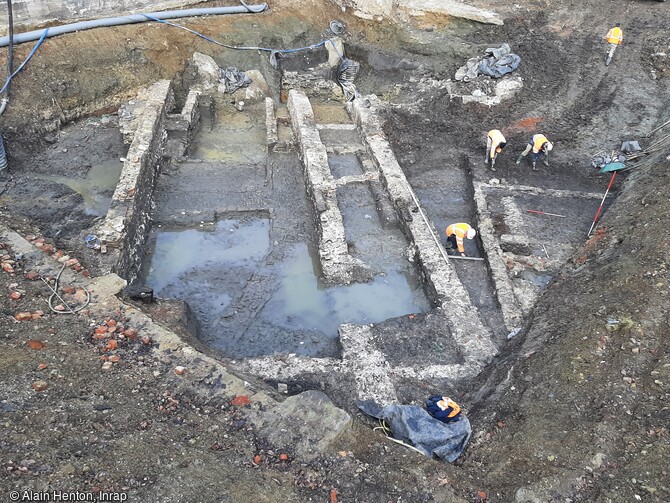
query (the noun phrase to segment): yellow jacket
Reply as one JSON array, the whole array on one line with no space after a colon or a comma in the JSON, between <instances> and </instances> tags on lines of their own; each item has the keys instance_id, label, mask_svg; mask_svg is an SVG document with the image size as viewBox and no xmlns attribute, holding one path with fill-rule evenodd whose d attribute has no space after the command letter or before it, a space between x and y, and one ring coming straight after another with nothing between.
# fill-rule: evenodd
<instances>
[{"instance_id":1,"label":"yellow jacket","mask_svg":"<svg viewBox=\"0 0 670 503\"><path fill-rule=\"evenodd\" d=\"M533 149L532 150L533 153L537 153L541 151L543 144L548 142L548 140L545 135L539 134L535 134L537 135L533 135L532 140Z\"/></svg>"},{"instance_id":2,"label":"yellow jacket","mask_svg":"<svg viewBox=\"0 0 670 503\"><path fill-rule=\"evenodd\" d=\"M491 145L490 158L493 159L497 156L495 155L503 150L498 146L502 143L506 143L506 140L501 131L495 129L488 132L488 136L491 140Z\"/></svg>"},{"instance_id":3,"label":"yellow jacket","mask_svg":"<svg viewBox=\"0 0 670 503\"><path fill-rule=\"evenodd\" d=\"M448 236L455 235L456 237L458 251L461 253L464 253L464 246L463 241L471 227L468 223L455 223L448 226L446 230L446 235Z\"/></svg>"},{"instance_id":4,"label":"yellow jacket","mask_svg":"<svg viewBox=\"0 0 670 503\"><path fill-rule=\"evenodd\" d=\"M608 43L612 44L621 45L623 38L623 34L621 28L615 27L608 31L606 38Z\"/></svg>"}]
</instances>

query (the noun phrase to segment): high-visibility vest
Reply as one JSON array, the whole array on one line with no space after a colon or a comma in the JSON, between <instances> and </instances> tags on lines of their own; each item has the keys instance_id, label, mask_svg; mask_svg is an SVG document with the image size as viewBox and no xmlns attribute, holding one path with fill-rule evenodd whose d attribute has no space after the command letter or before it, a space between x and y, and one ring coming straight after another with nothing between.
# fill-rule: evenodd
<instances>
[{"instance_id":1,"label":"high-visibility vest","mask_svg":"<svg viewBox=\"0 0 670 503\"><path fill-rule=\"evenodd\" d=\"M621 45L623 38L623 34L621 28L615 27L608 31L606 38L608 43L612 44Z\"/></svg>"},{"instance_id":2,"label":"high-visibility vest","mask_svg":"<svg viewBox=\"0 0 670 503\"><path fill-rule=\"evenodd\" d=\"M496 129L489 131L488 136L491 140L491 146L490 157L491 159L495 158L495 154L500 152L502 149L498 147L502 143L506 143L506 140L501 131Z\"/></svg>"},{"instance_id":3,"label":"high-visibility vest","mask_svg":"<svg viewBox=\"0 0 670 503\"><path fill-rule=\"evenodd\" d=\"M538 153L542 149L542 145L543 145L548 142L548 140L545 135L539 134L537 134L532 137L533 153Z\"/></svg>"},{"instance_id":4,"label":"high-visibility vest","mask_svg":"<svg viewBox=\"0 0 670 503\"><path fill-rule=\"evenodd\" d=\"M464 254L464 248L463 241L471 227L468 223L456 223L448 226L446 230L446 234L448 237L452 235L456 235L457 247L459 252Z\"/></svg>"}]
</instances>

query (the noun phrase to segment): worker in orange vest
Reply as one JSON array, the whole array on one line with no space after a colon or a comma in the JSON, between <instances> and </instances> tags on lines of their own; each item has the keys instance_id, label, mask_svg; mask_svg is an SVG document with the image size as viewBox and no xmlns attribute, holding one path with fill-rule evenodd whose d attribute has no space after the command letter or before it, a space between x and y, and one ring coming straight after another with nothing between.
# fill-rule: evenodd
<instances>
[{"instance_id":1,"label":"worker in orange vest","mask_svg":"<svg viewBox=\"0 0 670 503\"><path fill-rule=\"evenodd\" d=\"M517 165L531 152L532 169L537 172L536 163L540 158L544 157L543 164L548 167L550 166L548 162L548 154L553 148L552 143L548 141L547 137L542 134L534 134L523 152L518 156L516 163Z\"/></svg>"},{"instance_id":2,"label":"worker in orange vest","mask_svg":"<svg viewBox=\"0 0 670 503\"><path fill-rule=\"evenodd\" d=\"M447 242L447 249L452 249L456 247L462 256L465 256L464 247L464 238L473 239L476 234L476 230L466 223L455 223L450 225L446 228Z\"/></svg>"},{"instance_id":3,"label":"worker in orange vest","mask_svg":"<svg viewBox=\"0 0 670 503\"><path fill-rule=\"evenodd\" d=\"M622 44L623 38L623 33L620 27L620 23L617 23L615 27L610 29L605 37L607 42L610 46L606 61L607 67L611 62L614 53L617 47Z\"/></svg>"},{"instance_id":4,"label":"worker in orange vest","mask_svg":"<svg viewBox=\"0 0 670 503\"><path fill-rule=\"evenodd\" d=\"M485 165L488 165L488 161L491 160L491 170L495 171L494 167L496 160L497 156L503 149L506 145L506 140L501 131L495 129L488 132L487 137L487 143L485 161Z\"/></svg>"}]
</instances>

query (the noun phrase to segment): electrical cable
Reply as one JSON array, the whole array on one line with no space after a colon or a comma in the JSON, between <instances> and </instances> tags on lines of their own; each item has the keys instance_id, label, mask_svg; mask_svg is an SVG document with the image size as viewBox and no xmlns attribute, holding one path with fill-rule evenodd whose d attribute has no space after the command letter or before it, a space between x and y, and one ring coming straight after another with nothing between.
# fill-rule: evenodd
<instances>
[{"instance_id":1,"label":"electrical cable","mask_svg":"<svg viewBox=\"0 0 670 503\"><path fill-rule=\"evenodd\" d=\"M48 300L48 305L51 311L57 314L75 314L87 307L90 302L91 296L89 291L84 287L82 287L87 297L85 302L80 306L74 309L71 308L62 298L58 293L59 279L66 267L64 263L56 277L54 287L51 286L44 278L40 278L49 288L52 292ZM68 310L66 311L60 311L55 309L52 304L53 297L57 297L60 301Z\"/></svg>"},{"instance_id":2,"label":"electrical cable","mask_svg":"<svg viewBox=\"0 0 670 503\"><path fill-rule=\"evenodd\" d=\"M4 85L0 90L0 94L4 93L7 88L8 88L11 81L23 68L34 55L37 50L45 39L47 35L48 29L45 29L41 37L31 51L28 56L21 64L7 79Z\"/></svg>"}]
</instances>

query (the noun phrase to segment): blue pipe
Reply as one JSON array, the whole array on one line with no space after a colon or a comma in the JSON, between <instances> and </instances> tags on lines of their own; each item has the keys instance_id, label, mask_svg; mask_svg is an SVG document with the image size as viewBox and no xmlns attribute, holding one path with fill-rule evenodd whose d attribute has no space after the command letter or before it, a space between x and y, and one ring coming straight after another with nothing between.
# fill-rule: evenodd
<instances>
[{"instance_id":1,"label":"blue pipe","mask_svg":"<svg viewBox=\"0 0 670 503\"><path fill-rule=\"evenodd\" d=\"M246 5L210 8L200 8L170 11L165 11L146 14L138 14L93 20L52 27L48 29L48 37L89 29L145 22L150 20L147 16L162 20L167 19L209 15L259 13L269 9L266 3L256 5ZM43 35L44 30L35 30L29 32L14 34L13 41L16 44L37 40ZM9 45L9 36L0 38L0 48Z\"/></svg>"}]
</instances>

